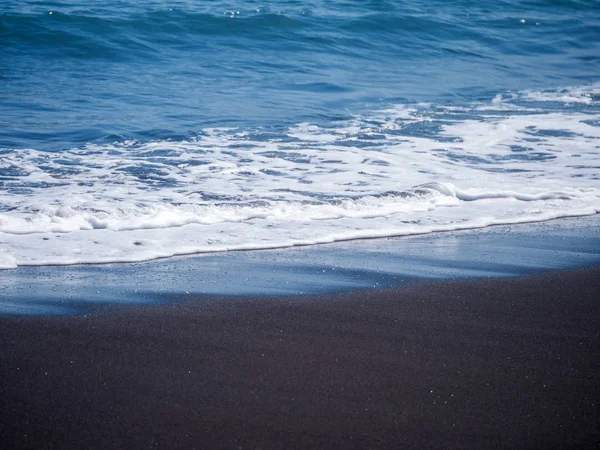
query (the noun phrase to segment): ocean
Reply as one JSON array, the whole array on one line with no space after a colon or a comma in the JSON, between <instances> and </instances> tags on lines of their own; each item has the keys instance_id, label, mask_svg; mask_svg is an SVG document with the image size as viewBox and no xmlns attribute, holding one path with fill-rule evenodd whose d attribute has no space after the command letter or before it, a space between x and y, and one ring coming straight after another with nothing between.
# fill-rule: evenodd
<instances>
[{"instance_id":1,"label":"ocean","mask_svg":"<svg viewBox=\"0 0 600 450\"><path fill-rule=\"evenodd\" d=\"M60 1L4 0L0 5L0 267L143 261L182 254L309 245L354 239L418 234L591 215L600 212L600 8L597 0L394 1L306 0L258 1Z\"/></svg>"}]
</instances>

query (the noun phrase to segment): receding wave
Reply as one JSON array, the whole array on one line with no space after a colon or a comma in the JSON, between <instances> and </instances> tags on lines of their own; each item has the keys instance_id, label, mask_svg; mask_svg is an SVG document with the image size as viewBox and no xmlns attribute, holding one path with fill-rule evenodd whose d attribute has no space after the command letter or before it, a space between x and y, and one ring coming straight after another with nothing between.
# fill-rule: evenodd
<instances>
[{"instance_id":1,"label":"receding wave","mask_svg":"<svg viewBox=\"0 0 600 450\"><path fill-rule=\"evenodd\" d=\"M593 214L600 212L600 154L600 112L593 94L597 86L531 92L506 93L488 102L464 107L424 104L402 104L345 119L335 119L322 124L300 123L282 130L211 128L187 139L150 141L117 141L111 144L91 144L58 152L7 148L0 151L0 266L138 261L181 254L315 244L349 239L416 234ZM571 98L592 98L583 109L565 108Z\"/></svg>"},{"instance_id":2,"label":"receding wave","mask_svg":"<svg viewBox=\"0 0 600 450\"><path fill-rule=\"evenodd\" d=\"M265 201L245 203L185 204L174 204L170 203L141 205L129 208L121 208L117 203L112 211L98 209L94 207L73 207L66 205L48 207L35 211L21 218L6 216L0 218L0 231L7 234L24 235L51 233L69 233L75 231L95 230L130 231L179 227L187 225L213 225L226 222L242 223L257 219L286 222L298 222L341 219L359 219L385 217L396 214L410 215L425 210L432 210L439 206L456 206L462 201L471 202L498 199L504 199L528 202L559 200L574 200L588 196L589 192L580 190L543 192L536 194L524 194L512 191L477 190L467 191L446 183L429 183L402 191L392 191L377 195L368 195L352 198L316 202L280 201Z\"/></svg>"}]
</instances>

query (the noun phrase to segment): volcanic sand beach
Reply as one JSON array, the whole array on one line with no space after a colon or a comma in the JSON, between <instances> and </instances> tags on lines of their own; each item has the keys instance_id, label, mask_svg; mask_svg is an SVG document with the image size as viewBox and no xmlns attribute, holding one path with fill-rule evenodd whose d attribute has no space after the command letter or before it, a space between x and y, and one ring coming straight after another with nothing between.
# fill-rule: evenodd
<instances>
[{"instance_id":1,"label":"volcanic sand beach","mask_svg":"<svg viewBox=\"0 0 600 450\"><path fill-rule=\"evenodd\" d=\"M364 289L310 296L271 296L165 295L161 303L143 306L101 306L78 315L34 316L5 316L0 319L0 435L2 448L549 448L594 448L600 444L600 269L597 264L585 268L545 271L518 277L441 280L413 280L393 289Z\"/></svg>"},{"instance_id":2,"label":"volcanic sand beach","mask_svg":"<svg viewBox=\"0 0 600 450\"><path fill-rule=\"evenodd\" d=\"M0 2L0 450L25 449L391 449L600 448L600 0L389 1L309 0L245 1L4 0Z\"/></svg>"}]
</instances>

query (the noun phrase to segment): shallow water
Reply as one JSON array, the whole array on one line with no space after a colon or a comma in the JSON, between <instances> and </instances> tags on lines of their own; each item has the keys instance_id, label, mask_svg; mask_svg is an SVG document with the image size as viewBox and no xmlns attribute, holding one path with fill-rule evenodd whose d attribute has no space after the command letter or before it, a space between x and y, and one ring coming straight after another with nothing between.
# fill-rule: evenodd
<instances>
[{"instance_id":1,"label":"shallow water","mask_svg":"<svg viewBox=\"0 0 600 450\"><path fill-rule=\"evenodd\" d=\"M134 264L122 264L26 267L3 272L0 278L0 315L42 315L86 313L108 305L155 304L192 296L290 296L323 294L360 289L380 289L400 287L417 280L454 279L525 276L548 270L580 268L600 264L600 218L596 216L522 225L491 227L485 229L394 238L335 243L328 245L246 252L232 252L171 258Z\"/></svg>"}]
</instances>

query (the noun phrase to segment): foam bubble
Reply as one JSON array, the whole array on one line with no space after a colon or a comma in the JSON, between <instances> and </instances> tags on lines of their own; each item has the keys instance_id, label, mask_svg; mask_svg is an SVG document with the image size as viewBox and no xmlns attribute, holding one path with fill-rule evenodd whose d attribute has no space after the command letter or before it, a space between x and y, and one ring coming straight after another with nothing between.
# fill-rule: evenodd
<instances>
[{"instance_id":1,"label":"foam bubble","mask_svg":"<svg viewBox=\"0 0 600 450\"><path fill-rule=\"evenodd\" d=\"M301 123L279 133L260 130L206 129L196 137L181 141L118 142L108 145L89 145L52 154L33 149L1 150L0 168L4 177L0 200L0 268L29 264L61 264L138 261L180 254L314 244L346 239L424 233L592 214L600 212L600 153L600 117L592 87L563 89L559 95L580 96L585 109L564 108L539 106L539 98L550 98L550 92L502 94L488 103L459 108L427 104L400 105L324 125Z\"/></svg>"},{"instance_id":2,"label":"foam bubble","mask_svg":"<svg viewBox=\"0 0 600 450\"><path fill-rule=\"evenodd\" d=\"M17 266L17 261L13 256L6 252L2 251L0 251L0 269L5 269L16 268Z\"/></svg>"},{"instance_id":3,"label":"foam bubble","mask_svg":"<svg viewBox=\"0 0 600 450\"><path fill-rule=\"evenodd\" d=\"M580 87L573 87L555 90L545 91L525 91L521 94L525 99L540 102L580 103L589 105L600 100L600 83L592 86Z\"/></svg>"}]
</instances>

